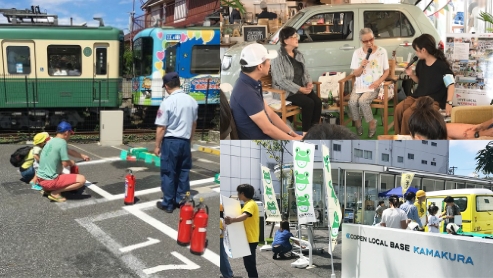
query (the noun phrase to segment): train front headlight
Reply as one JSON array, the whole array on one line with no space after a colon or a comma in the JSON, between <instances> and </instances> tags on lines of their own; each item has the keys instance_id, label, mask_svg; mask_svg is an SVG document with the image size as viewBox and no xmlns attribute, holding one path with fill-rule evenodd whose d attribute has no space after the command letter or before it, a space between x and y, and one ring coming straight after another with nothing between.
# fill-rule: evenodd
<instances>
[{"instance_id":1,"label":"train front headlight","mask_svg":"<svg viewBox=\"0 0 493 278\"><path fill-rule=\"evenodd\" d=\"M223 55L222 66L222 70L227 70L231 67L232 61L232 57L230 56L225 55L224 57Z\"/></svg>"}]
</instances>

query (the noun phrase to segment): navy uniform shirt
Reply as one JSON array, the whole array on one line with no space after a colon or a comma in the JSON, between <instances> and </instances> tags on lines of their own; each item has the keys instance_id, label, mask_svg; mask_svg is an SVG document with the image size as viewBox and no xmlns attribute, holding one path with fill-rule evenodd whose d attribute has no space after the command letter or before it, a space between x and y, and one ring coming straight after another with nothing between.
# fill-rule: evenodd
<instances>
[{"instance_id":1,"label":"navy uniform shirt","mask_svg":"<svg viewBox=\"0 0 493 278\"><path fill-rule=\"evenodd\" d=\"M172 137L186 139L190 139L191 136L193 123L197 121L198 115L198 104L194 98L187 94L180 88L164 99L160 105L155 122L156 125L166 127L166 129L164 137Z\"/></svg>"},{"instance_id":2,"label":"navy uniform shirt","mask_svg":"<svg viewBox=\"0 0 493 278\"><path fill-rule=\"evenodd\" d=\"M237 128L239 139L259 140L264 139L271 140L272 138L265 134L250 117L262 111L266 113L264 106L264 99L263 99L261 82L253 79L240 71L240 75L232 91L230 102L230 105L235 123Z\"/></svg>"}]
</instances>

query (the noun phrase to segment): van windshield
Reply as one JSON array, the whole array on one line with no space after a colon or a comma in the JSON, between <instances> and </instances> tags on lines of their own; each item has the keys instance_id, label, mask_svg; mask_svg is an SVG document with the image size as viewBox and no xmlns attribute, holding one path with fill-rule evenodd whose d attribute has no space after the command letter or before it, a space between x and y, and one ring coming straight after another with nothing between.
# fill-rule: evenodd
<instances>
[{"instance_id":1,"label":"van windshield","mask_svg":"<svg viewBox=\"0 0 493 278\"><path fill-rule=\"evenodd\" d=\"M493 211L493 196L476 196L476 208L477 212L480 212Z\"/></svg>"},{"instance_id":2,"label":"van windshield","mask_svg":"<svg viewBox=\"0 0 493 278\"><path fill-rule=\"evenodd\" d=\"M279 39L279 32L285 27L293 27L296 22L298 22L300 18L302 18L304 14L303 12L299 12L289 20L282 26L279 28L277 32L273 35L269 41L269 44L277 44L277 43Z\"/></svg>"}]
</instances>

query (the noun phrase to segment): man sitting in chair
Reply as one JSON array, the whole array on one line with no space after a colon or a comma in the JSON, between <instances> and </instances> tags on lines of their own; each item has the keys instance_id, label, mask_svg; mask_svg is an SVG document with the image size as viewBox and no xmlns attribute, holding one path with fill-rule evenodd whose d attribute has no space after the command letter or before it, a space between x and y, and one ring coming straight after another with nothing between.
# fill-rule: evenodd
<instances>
[{"instance_id":1,"label":"man sitting in chair","mask_svg":"<svg viewBox=\"0 0 493 278\"><path fill-rule=\"evenodd\" d=\"M269 74L270 66L270 59L277 58L277 52L273 51L268 52L262 44L254 43L247 46L242 50L240 59L241 69L240 75L232 91L230 102L230 106L237 129L239 139L246 140L258 140L265 139L269 140L273 139L278 140L300 140L303 138L296 133L271 109L263 98L262 84L259 80Z\"/></svg>"}]
</instances>

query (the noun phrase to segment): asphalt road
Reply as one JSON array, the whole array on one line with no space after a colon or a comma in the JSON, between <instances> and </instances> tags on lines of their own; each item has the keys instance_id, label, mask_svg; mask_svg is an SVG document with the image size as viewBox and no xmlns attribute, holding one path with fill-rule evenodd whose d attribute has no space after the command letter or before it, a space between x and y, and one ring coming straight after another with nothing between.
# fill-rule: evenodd
<instances>
[{"instance_id":1,"label":"asphalt road","mask_svg":"<svg viewBox=\"0 0 493 278\"><path fill-rule=\"evenodd\" d=\"M99 146L95 144L88 145L75 145L69 146L92 157L91 163L79 163L80 173L85 175L90 183L82 194L69 196L66 203L53 203L19 180L21 174L8 162L10 155L19 145L0 145L0 276L13 277L219 277L219 239L215 233L219 229L217 221L209 220L208 231L209 246L203 256L192 255L188 248L177 245L176 239L179 211L169 214L156 208L155 203L163 196L160 190L159 167L141 162L119 161L120 148L127 149L124 145L117 148ZM192 193L196 198L203 197L206 204L211 208L209 219L218 219L220 215L216 209L219 205L218 185L211 181L215 173L219 172L219 156L197 152L193 152L194 165L190 176L192 183ZM123 177L131 166L136 177L137 203L130 206L124 206L123 201L124 186ZM139 146L151 147L152 143Z\"/></svg>"}]
</instances>

